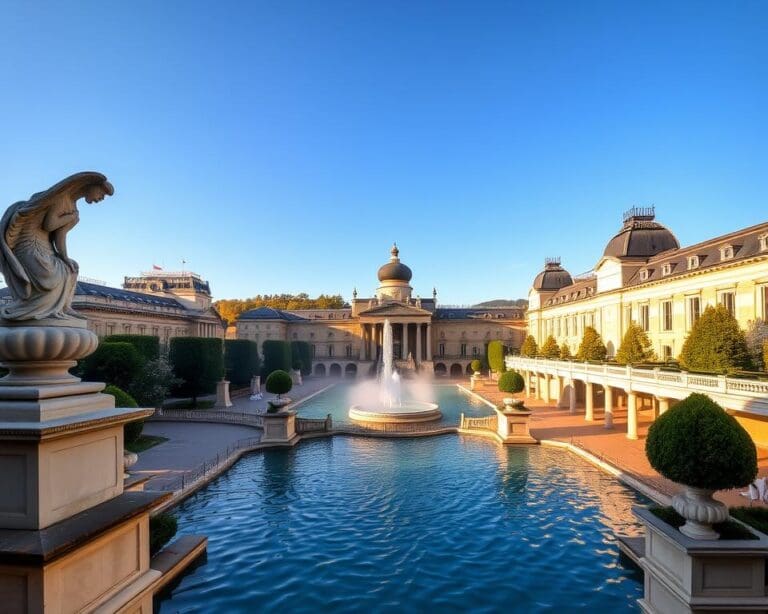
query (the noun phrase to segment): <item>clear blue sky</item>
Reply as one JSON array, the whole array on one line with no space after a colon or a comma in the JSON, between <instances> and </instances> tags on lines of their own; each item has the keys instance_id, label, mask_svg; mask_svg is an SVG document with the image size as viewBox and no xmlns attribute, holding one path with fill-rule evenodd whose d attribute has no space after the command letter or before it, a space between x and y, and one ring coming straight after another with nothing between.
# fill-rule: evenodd
<instances>
[{"instance_id":1,"label":"clear blue sky","mask_svg":"<svg viewBox=\"0 0 768 614\"><path fill-rule=\"evenodd\" d=\"M217 299L278 292L341 293L349 300L354 285L365 296L376 288L375 272L396 239L404 262L413 267L415 292L428 297L434 284L444 304L525 296L545 256L560 256L572 274L591 269L629 206L656 204L658 216L685 245L768 219L768 3L762 2L334 2L103 2L41 3L6 1L0 9L0 202L4 207L81 169L104 171L116 187L116 195L97 206L82 205L81 224L71 235L70 250L84 274L116 284L155 263L178 269L182 260L210 281Z\"/></svg>"}]
</instances>

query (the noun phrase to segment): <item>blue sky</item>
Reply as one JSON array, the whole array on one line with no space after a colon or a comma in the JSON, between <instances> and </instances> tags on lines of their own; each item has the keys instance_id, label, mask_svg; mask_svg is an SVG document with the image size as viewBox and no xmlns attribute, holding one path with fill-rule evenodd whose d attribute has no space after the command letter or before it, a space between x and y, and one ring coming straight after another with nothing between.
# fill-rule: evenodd
<instances>
[{"instance_id":1,"label":"blue sky","mask_svg":"<svg viewBox=\"0 0 768 614\"><path fill-rule=\"evenodd\" d=\"M116 195L96 206L81 205L81 223L70 237L70 250L85 275L115 283L156 263L177 270L182 261L209 280L217 299L278 292L372 293L376 286L375 272L396 239L404 262L414 269L414 292L428 297L434 284L443 304L525 296L545 256L560 256L572 274L591 269L620 224L622 211L634 205L656 205L658 216L685 245L767 220L768 3L758 2L280 2L151 2L3 3L0 13L0 202L5 207L81 169L103 171L115 185Z\"/></svg>"}]
</instances>

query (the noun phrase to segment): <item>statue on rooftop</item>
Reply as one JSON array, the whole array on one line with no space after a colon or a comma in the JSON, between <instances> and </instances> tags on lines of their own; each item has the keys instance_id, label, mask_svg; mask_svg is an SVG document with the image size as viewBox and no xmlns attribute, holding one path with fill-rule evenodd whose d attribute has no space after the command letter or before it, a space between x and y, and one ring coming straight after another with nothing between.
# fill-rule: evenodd
<instances>
[{"instance_id":1,"label":"statue on rooftop","mask_svg":"<svg viewBox=\"0 0 768 614\"><path fill-rule=\"evenodd\" d=\"M67 254L66 235L80 220L76 202L82 197L89 203L101 201L105 196L114 194L113 187L104 175L94 172L81 172L64 179L47 190L32 195L29 200L17 202L9 207L0 221L0 268L13 298L10 304L0 308L0 318L7 321L25 323L43 320L64 320L83 319L71 307L78 275L78 264Z\"/></svg>"}]
</instances>

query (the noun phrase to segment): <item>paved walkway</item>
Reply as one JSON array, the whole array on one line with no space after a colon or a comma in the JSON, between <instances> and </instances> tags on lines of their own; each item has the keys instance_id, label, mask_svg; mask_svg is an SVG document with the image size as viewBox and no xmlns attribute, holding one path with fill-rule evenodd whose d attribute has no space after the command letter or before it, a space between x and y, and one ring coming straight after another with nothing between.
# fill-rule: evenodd
<instances>
[{"instance_id":1,"label":"paved walkway","mask_svg":"<svg viewBox=\"0 0 768 614\"><path fill-rule=\"evenodd\" d=\"M286 396L297 402L317 393L327 387L344 380L336 378L309 377L304 379L303 384L299 386L295 386ZM275 395L265 392L263 381L262 386L263 399L251 401L248 395L232 399L233 406L228 411L247 413L255 413L266 410L268 401L274 399Z\"/></svg>"},{"instance_id":2,"label":"paved walkway","mask_svg":"<svg viewBox=\"0 0 768 614\"><path fill-rule=\"evenodd\" d=\"M626 409L614 409L613 429L604 428L604 414L602 408L595 408L595 421L585 422L583 407L577 408L577 413L572 415L568 409L560 409L555 406L533 398L525 397L525 405L534 411L531 418L531 434L538 439L548 439L570 443L578 446L613 465L664 494L673 495L681 490L679 485L659 475L650 465L645 453L645 442L648 429L653 419L653 411L649 409L639 410L638 440L631 440L626 437L627 426ZM474 391L497 405L502 405L502 398L510 395L498 391L496 382L484 382ZM738 494L745 489L717 492L716 497L731 506L748 505L750 501ZM759 477L768 475L768 449L758 448Z\"/></svg>"}]
</instances>

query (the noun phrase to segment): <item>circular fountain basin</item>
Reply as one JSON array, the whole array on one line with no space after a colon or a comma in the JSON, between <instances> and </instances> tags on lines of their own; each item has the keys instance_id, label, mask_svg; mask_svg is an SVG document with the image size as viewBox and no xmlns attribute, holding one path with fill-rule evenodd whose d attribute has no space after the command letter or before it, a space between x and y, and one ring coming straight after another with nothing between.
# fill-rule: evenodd
<instances>
[{"instance_id":1,"label":"circular fountain basin","mask_svg":"<svg viewBox=\"0 0 768 614\"><path fill-rule=\"evenodd\" d=\"M442 415L437 404L428 402L408 401L397 407L365 407L361 405L354 405L350 407L348 414L350 419L360 422L387 423L410 423L434 421L440 419Z\"/></svg>"}]
</instances>

